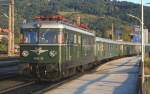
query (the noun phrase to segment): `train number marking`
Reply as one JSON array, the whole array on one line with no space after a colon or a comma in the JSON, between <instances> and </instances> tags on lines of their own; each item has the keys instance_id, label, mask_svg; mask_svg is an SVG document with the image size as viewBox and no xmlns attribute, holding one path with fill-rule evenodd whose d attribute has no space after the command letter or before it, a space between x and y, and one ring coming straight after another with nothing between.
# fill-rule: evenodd
<instances>
[{"instance_id":1,"label":"train number marking","mask_svg":"<svg viewBox=\"0 0 150 94\"><path fill-rule=\"evenodd\" d=\"M40 48L36 48L35 50L31 50L31 51L36 53L37 55L41 55L39 54L49 51L47 50L42 50L41 46Z\"/></svg>"}]
</instances>

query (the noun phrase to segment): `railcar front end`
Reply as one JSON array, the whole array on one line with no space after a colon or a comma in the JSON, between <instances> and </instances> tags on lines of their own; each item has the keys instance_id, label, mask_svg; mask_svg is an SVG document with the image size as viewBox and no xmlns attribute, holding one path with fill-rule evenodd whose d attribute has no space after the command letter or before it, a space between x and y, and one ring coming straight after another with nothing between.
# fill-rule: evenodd
<instances>
[{"instance_id":1,"label":"railcar front end","mask_svg":"<svg viewBox=\"0 0 150 94\"><path fill-rule=\"evenodd\" d=\"M59 75L61 59L60 60L61 44L62 38L62 34L60 30L62 29L58 28L36 28L29 26L29 28L26 24L22 29L21 32L22 42L20 45L20 50L21 62L23 62L25 63L27 67L24 69L31 73L31 75L33 75L40 78L46 78L44 79L50 78L55 76L56 77Z\"/></svg>"},{"instance_id":2,"label":"railcar front end","mask_svg":"<svg viewBox=\"0 0 150 94\"><path fill-rule=\"evenodd\" d=\"M22 26L21 35L22 42L20 48L21 63L23 61L26 65L25 69L24 67L25 72L26 72L36 77L44 79L54 79L56 80L60 78L69 76L70 75L75 74L76 71L82 71L92 66L92 62L96 61L95 60L94 52L95 40L95 34L87 31L87 30L77 27L69 25L64 24L57 21L55 22L46 21L43 21L39 22L26 24Z\"/></svg>"}]
</instances>

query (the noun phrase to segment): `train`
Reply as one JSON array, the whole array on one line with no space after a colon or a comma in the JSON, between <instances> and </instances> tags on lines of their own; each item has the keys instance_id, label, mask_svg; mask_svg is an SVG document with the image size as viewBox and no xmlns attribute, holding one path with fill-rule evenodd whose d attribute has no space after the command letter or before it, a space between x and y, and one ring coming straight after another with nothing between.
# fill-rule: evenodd
<instances>
[{"instance_id":1,"label":"train","mask_svg":"<svg viewBox=\"0 0 150 94\"><path fill-rule=\"evenodd\" d=\"M111 58L123 56L134 55L140 54L140 45L139 43L135 43L118 41L96 37L95 32L83 26L72 24L63 17L61 16L52 16L48 17L40 16L36 16L32 22L26 23L21 26L21 32L20 54L20 61L25 65L22 69L22 73L26 73L32 76L33 77L43 80L52 80L50 81L58 80L62 78L68 77L77 73L82 72L98 64L98 61Z\"/></svg>"}]
</instances>

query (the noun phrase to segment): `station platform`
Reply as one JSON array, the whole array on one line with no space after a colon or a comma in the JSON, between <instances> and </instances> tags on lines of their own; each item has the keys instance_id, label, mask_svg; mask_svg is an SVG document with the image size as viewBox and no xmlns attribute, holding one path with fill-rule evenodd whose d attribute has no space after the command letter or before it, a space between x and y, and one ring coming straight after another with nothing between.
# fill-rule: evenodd
<instances>
[{"instance_id":1,"label":"station platform","mask_svg":"<svg viewBox=\"0 0 150 94\"><path fill-rule=\"evenodd\" d=\"M139 70L139 63L141 58L136 56L134 57L128 57L115 60L108 62L105 64L101 66L100 66L90 73L84 75L76 79L62 85L52 90L45 93L46 94L137 94L137 89Z\"/></svg>"}]
</instances>

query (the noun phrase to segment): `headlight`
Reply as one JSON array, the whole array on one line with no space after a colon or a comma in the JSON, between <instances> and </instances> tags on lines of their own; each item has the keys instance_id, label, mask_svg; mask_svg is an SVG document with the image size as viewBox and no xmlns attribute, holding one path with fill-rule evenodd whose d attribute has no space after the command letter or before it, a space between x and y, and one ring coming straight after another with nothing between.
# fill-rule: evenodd
<instances>
[{"instance_id":1,"label":"headlight","mask_svg":"<svg viewBox=\"0 0 150 94\"><path fill-rule=\"evenodd\" d=\"M23 51L22 54L22 56L27 57L29 54L29 52L27 51Z\"/></svg>"},{"instance_id":2,"label":"headlight","mask_svg":"<svg viewBox=\"0 0 150 94\"><path fill-rule=\"evenodd\" d=\"M49 56L51 57L55 57L57 54L58 53L54 50L50 50L52 51L49 51Z\"/></svg>"}]
</instances>

